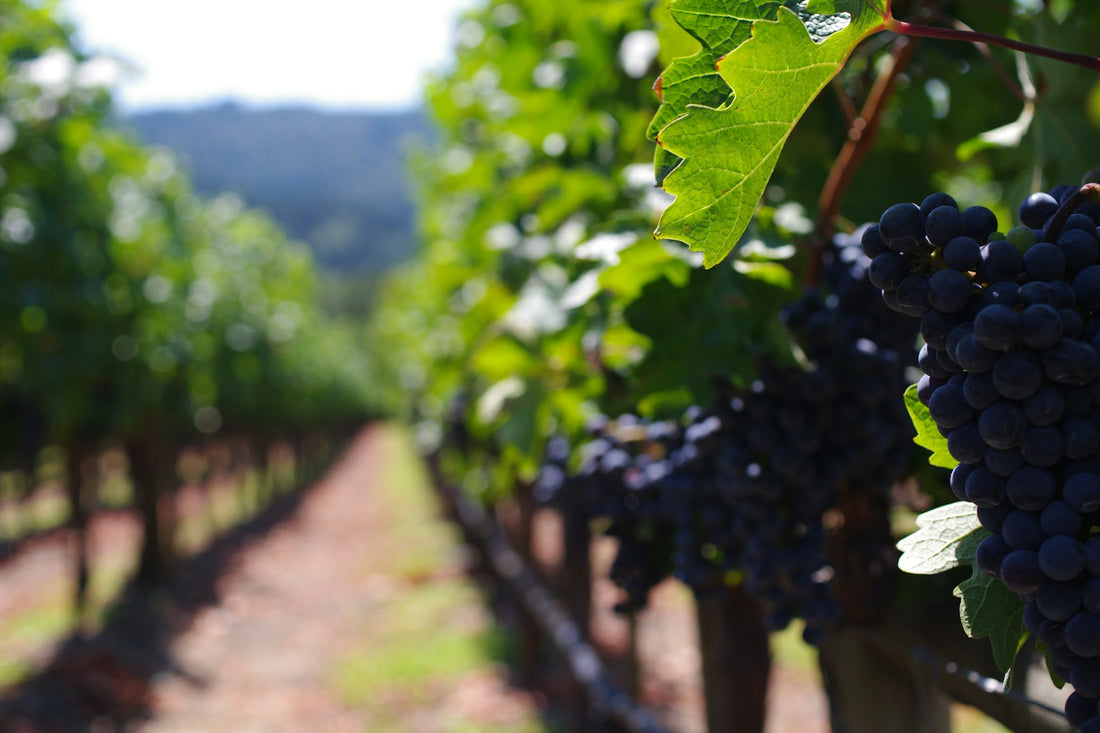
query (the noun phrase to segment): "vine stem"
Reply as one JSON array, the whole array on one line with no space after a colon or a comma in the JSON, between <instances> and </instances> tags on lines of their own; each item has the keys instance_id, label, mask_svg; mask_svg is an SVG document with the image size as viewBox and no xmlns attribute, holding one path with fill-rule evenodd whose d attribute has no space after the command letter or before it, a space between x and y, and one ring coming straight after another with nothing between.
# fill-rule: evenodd
<instances>
[{"instance_id":1,"label":"vine stem","mask_svg":"<svg viewBox=\"0 0 1100 733\"><path fill-rule=\"evenodd\" d=\"M834 222L854 176L869 151L881 125L882 118L898 78L912 60L918 45L917 40L901 39L891 51L891 63L876 79L860 112L849 127L848 139L834 161L818 201L817 214L810 255L804 277L804 285L815 286L819 280L822 257L827 248L834 229Z\"/></svg>"},{"instance_id":2,"label":"vine stem","mask_svg":"<svg viewBox=\"0 0 1100 733\"><path fill-rule=\"evenodd\" d=\"M920 25L898 20L888 16L885 22L884 28L897 34L912 37L921 37L991 44L1033 55L1040 56L1076 65L1100 73L1100 58L1082 54L1072 53L1002 37L978 31Z\"/></svg>"},{"instance_id":3,"label":"vine stem","mask_svg":"<svg viewBox=\"0 0 1100 733\"><path fill-rule=\"evenodd\" d=\"M1100 201L1100 184L1091 182L1082 185L1068 197L1047 222L1043 230L1041 241L1048 242L1055 242L1070 215L1083 203L1087 201Z\"/></svg>"}]
</instances>

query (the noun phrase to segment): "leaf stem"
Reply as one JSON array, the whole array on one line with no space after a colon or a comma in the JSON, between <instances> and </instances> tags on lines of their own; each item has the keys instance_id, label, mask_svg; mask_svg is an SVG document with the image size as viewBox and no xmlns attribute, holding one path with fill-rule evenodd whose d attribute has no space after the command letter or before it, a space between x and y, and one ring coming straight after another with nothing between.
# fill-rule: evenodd
<instances>
[{"instance_id":1,"label":"leaf stem","mask_svg":"<svg viewBox=\"0 0 1100 733\"><path fill-rule=\"evenodd\" d=\"M956 40L973 43L979 42L1003 47L1029 54L1036 55L1072 64L1100 73L1100 58L1050 48L977 31L954 28L945 28L908 23L891 17L885 22L885 29L904 36Z\"/></svg>"},{"instance_id":2,"label":"leaf stem","mask_svg":"<svg viewBox=\"0 0 1100 733\"><path fill-rule=\"evenodd\" d=\"M816 223L811 242L811 252L803 280L807 286L815 286L819 280L822 256L827 249L834 230L834 222L854 176L870 149L881 125L882 118L898 78L912 60L918 45L917 41L903 38L896 42L891 52L891 62L888 68L877 77L858 116L849 127L848 139L835 159L818 200Z\"/></svg>"}]
</instances>

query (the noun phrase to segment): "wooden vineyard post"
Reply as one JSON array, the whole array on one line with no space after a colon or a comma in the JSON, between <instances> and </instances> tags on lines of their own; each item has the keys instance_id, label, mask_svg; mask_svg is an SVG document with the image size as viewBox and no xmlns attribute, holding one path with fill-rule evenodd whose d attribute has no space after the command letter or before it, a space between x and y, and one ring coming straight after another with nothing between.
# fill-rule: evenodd
<instances>
[{"instance_id":1,"label":"wooden vineyard post","mask_svg":"<svg viewBox=\"0 0 1100 733\"><path fill-rule=\"evenodd\" d=\"M69 525L74 532L76 545L75 568L75 583L73 599L73 605L77 618L81 617L85 607L87 591L90 576L88 550L88 521L91 501L88 492L94 489L94 479L87 467L92 453L86 441L74 439L69 441L67 448L67 462L66 489L69 505Z\"/></svg>"},{"instance_id":2,"label":"wooden vineyard post","mask_svg":"<svg viewBox=\"0 0 1100 733\"><path fill-rule=\"evenodd\" d=\"M727 588L713 595L696 599L708 731L712 733L760 733L764 730L766 693L771 666L769 637L761 607L740 586Z\"/></svg>"},{"instance_id":3,"label":"wooden vineyard post","mask_svg":"<svg viewBox=\"0 0 1100 733\"><path fill-rule=\"evenodd\" d=\"M135 439L129 442L127 447L130 459L132 478L137 494L144 530L138 569L134 580L137 586L147 588L159 584L169 576L171 569L175 512L173 508L175 480L175 458L169 442L159 426L150 425Z\"/></svg>"}]
</instances>

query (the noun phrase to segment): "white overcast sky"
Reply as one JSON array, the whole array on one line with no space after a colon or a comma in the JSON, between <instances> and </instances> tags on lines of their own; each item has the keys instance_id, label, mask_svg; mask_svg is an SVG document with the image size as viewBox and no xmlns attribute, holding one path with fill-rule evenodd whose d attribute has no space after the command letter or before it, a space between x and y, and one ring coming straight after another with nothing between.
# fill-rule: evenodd
<instances>
[{"instance_id":1,"label":"white overcast sky","mask_svg":"<svg viewBox=\"0 0 1100 733\"><path fill-rule=\"evenodd\" d=\"M462 11L480 4L480 0L256 0L190 0L181 3L164 0L62 0L63 14L75 22L83 49L119 55L140 69L138 76L121 81L115 98L126 111L153 107L193 105L232 98L251 104L304 103L331 108L408 107L420 101L419 83L426 70L444 68L449 61L456 21Z\"/></svg>"}]
</instances>

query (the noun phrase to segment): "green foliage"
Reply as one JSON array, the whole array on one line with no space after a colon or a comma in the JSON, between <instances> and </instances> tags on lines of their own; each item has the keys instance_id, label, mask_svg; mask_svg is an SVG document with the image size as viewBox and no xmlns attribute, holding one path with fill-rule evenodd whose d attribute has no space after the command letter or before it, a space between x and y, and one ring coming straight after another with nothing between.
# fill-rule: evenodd
<instances>
[{"instance_id":1,"label":"green foliage","mask_svg":"<svg viewBox=\"0 0 1100 733\"><path fill-rule=\"evenodd\" d=\"M266 214L244 208L234 196L202 201L167 153L145 149L113 128L110 91L86 84L86 65L95 63L71 44L67 29L52 18L54 6L7 1L0 29L0 282L0 398L6 404L2 453L33 450L33 440L128 438L158 424L184 440L222 430L276 431L365 412L368 404L365 370L354 335L321 320L312 258L300 246L291 245ZM298 355L306 348L325 359L306 364ZM43 435L30 435L41 422Z\"/></svg>"},{"instance_id":2,"label":"green foliage","mask_svg":"<svg viewBox=\"0 0 1100 733\"><path fill-rule=\"evenodd\" d=\"M988 532L980 527L972 505L967 502L956 502L927 511L918 516L916 522L919 529L899 542L898 547L902 554L899 560L899 567L906 572L918 574L937 574L972 562L976 545Z\"/></svg>"},{"instance_id":3,"label":"green foliage","mask_svg":"<svg viewBox=\"0 0 1100 733\"><path fill-rule=\"evenodd\" d=\"M685 161L663 179L664 189L678 198L663 214L657 236L682 240L703 253L706 266L713 266L734 248L750 221L791 130L826 84L837 74L853 49L864 37L882 25L882 8L856 2L847 26L819 41L812 38L801 18L785 8L779 10L775 21L752 23L752 37L734 47L716 63L721 80L733 91L733 99L719 107L689 107L686 114L661 127L655 136L662 147ZM694 75L678 89L674 107L686 104L686 99L717 97L716 82L708 75ZM724 20L731 30L714 34L723 39L735 40L744 34L747 18L732 16L719 19L708 16L707 28Z\"/></svg>"},{"instance_id":4,"label":"green foliage","mask_svg":"<svg viewBox=\"0 0 1100 733\"><path fill-rule=\"evenodd\" d=\"M953 469L958 463L951 455L948 449L947 440L939 431L926 406L922 404L917 396L917 387L914 383L907 389L904 395L904 402L917 433L913 440L919 445L932 453L928 460L931 465L943 468Z\"/></svg>"},{"instance_id":5,"label":"green foliage","mask_svg":"<svg viewBox=\"0 0 1100 733\"><path fill-rule=\"evenodd\" d=\"M1095 81L1051 61L1018 60L1010 52L933 39L903 41L884 27L899 28L882 0L834 2L676 0L667 7L641 2L487 0L460 23L454 66L430 84L426 97L440 136L419 158L421 248L418 259L386 282L382 308L371 327L389 394L422 421L420 436L437 442L452 423L464 428L466 455L447 454L445 464L460 485L483 486L487 476L497 497L533 475L548 435L581 439L585 418L596 413L670 417L712 398L715 378L748 387L763 363L797 364L802 356L781 323L780 310L815 281L833 233L879 217L886 206L943 189L964 203L990 206L1005 222L1023 191L1062 182L1063 165L1100 157ZM1063 3L1052 13L1021 3L998 11L985 4L949 2L936 9L982 31L1034 41L1054 38L1071 50L1086 51L1100 12L1095 6ZM922 517L919 532L903 542L903 569L931 573L971 564L979 537L972 509L955 504ZM978 575L960 586L964 625L974 637L990 636L999 664L1008 665L1020 641L1019 603ZM946 443L911 388L903 398L933 466L954 468ZM657 99L649 89L658 72L652 58L635 67L624 62L628 47L650 33L661 42ZM652 189L655 178L675 200ZM660 217L659 242L649 236Z\"/></svg>"}]
</instances>

